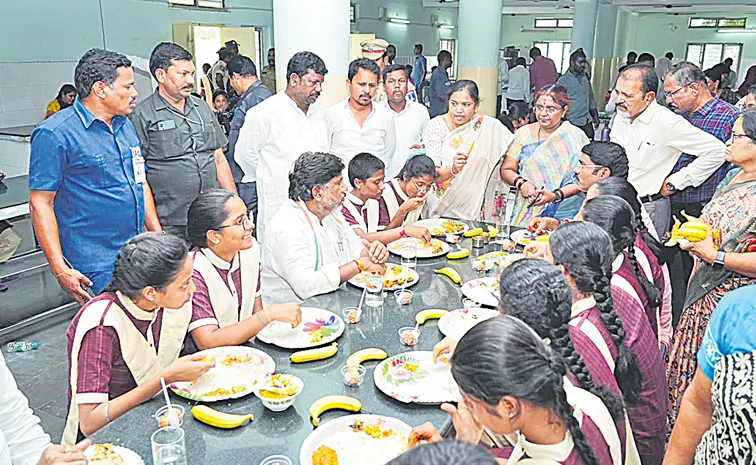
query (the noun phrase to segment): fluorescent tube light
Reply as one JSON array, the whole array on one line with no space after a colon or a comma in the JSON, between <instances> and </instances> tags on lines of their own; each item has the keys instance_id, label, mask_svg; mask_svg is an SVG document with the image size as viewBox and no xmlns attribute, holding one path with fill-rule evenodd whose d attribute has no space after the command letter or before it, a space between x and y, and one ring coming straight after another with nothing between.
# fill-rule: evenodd
<instances>
[{"instance_id":1,"label":"fluorescent tube light","mask_svg":"<svg viewBox=\"0 0 756 465\"><path fill-rule=\"evenodd\" d=\"M439 28L444 29L454 29L455 27L456 26L445 24L441 24L439 27Z\"/></svg>"},{"instance_id":2,"label":"fluorescent tube light","mask_svg":"<svg viewBox=\"0 0 756 465\"><path fill-rule=\"evenodd\" d=\"M392 18L391 17L390 22L394 23L403 24L410 24L410 21L406 19Z\"/></svg>"},{"instance_id":3,"label":"fluorescent tube light","mask_svg":"<svg viewBox=\"0 0 756 465\"><path fill-rule=\"evenodd\" d=\"M717 32L720 33L752 33L756 32L756 29L750 28L752 29L739 28L741 29L735 28L731 28L733 29L718 29Z\"/></svg>"}]
</instances>

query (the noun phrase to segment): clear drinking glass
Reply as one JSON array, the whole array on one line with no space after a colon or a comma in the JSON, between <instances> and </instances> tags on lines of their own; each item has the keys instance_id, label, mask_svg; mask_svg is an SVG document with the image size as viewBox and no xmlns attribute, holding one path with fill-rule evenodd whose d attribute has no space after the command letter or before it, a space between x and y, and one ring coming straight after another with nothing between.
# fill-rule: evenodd
<instances>
[{"instance_id":1,"label":"clear drinking glass","mask_svg":"<svg viewBox=\"0 0 756 465\"><path fill-rule=\"evenodd\" d=\"M383 277L379 276L367 278L365 286L366 286L365 304L370 307L379 307L383 305Z\"/></svg>"},{"instance_id":2,"label":"clear drinking glass","mask_svg":"<svg viewBox=\"0 0 756 465\"><path fill-rule=\"evenodd\" d=\"M417 251L417 242L414 240L406 240L402 243L401 254L401 265L410 268L414 269L416 265Z\"/></svg>"},{"instance_id":3,"label":"clear drinking glass","mask_svg":"<svg viewBox=\"0 0 756 465\"><path fill-rule=\"evenodd\" d=\"M173 427L162 428L154 432L151 437L153 465L187 465L187 462L184 433L184 429Z\"/></svg>"}]
</instances>

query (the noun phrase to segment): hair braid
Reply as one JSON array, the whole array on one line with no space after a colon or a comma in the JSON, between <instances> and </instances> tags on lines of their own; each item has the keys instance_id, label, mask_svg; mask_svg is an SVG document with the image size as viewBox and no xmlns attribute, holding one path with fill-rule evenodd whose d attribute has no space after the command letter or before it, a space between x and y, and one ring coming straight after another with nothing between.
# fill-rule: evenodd
<instances>
[{"instance_id":1,"label":"hair braid","mask_svg":"<svg viewBox=\"0 0 756 465\"><path fill-rule=\"evenodd\" d=\"M661 292L652 281L649 280L640 268L635 255L635 249L634 245L630 245L627 250L628 259L632 265L637 278L648 300L648 304L651 309L658 308L661 302Z\"/></svg>"},{"instance_id":2,"label":"hair braid","mask_svg":"<svg viewBox=\"0 0 756 465\"><path fill-rule=\"evenodd\" d=\"M641 374L635 354L625 345L625 331L622 319L615 313L611 291L610 275L603 275L595 282L594 295L602 322L610 334L618 352L614 374L624 398L629 403L635 403L639 401L641 388Z\"/></svg>"},{"instance_id":3,"label":"hair braid","mask_svg":"<svg viewBox=\"0 0 756 465\"><path fill-rule=\"evenodd\" d=\"M574 446L577 450L582 460L585 465L600 465L591 445L585 436L577 420L574 416L574 412L572 407L568 402L566 394L564 390L563 378L565 373L565 368L559 355L552 351L551 357L549 361L549 366L554 372L552 377L553 381L552 389L553 388L555 411L561 418L571 435L573 440Z\"/></svg>"}]
</instances>

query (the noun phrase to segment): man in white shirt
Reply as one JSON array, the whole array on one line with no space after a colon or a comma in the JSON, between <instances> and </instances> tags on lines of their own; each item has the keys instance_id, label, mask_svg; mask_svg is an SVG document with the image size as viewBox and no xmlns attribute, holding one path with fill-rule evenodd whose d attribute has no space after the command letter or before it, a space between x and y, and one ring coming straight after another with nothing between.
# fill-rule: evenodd
<instances>
[{"instance_id":1,"label":"man in white shirt","mask_svg":"<svg viewBox=\"0 0 756 465\"><path fill-rule=\"evenodd\" d=\"M506 109L508 109L511 104L518 101L521 102L529 103L531 99L530 94L530 74L526 66L526 62L524 57L518 57L513 68L509 70L509 86L506 95Z\"/></svg>"},{"instance_id":2,"label":"man in white shirt","mask_svg":"<svg viewBox=\"0 0 756 465\"><path fill-rule=\"evenodd\" d=\"M331 137L331 125L325 109L316 102L322 90L322 84L327 70L321 58L310 52L297 52L287 64L287 85L284 92L274 95L249 110L236 142L234 158L244 172L243 183L257 182L258 204L258 237L263 238L266 225L278 209L285 203L288 196L288 174L295 160L306 151L328 151Z\"/></svg>"},{"instance_id":3,"label":"man in white shirt","mask_svg":"<svg viewBox=\"0 0 756 465\"><path fill-rule=\"evenodd\" d=\"M504 53L504 50L499 50L498 70L497 85L497 112L500 113L506 109L502 106L507 104L503 102L504 97L502 96L506 95L506 90L508 86L509 78L509 66Z\"/></svg>"},{"instance_id":4,"label":"man in white shirt","mask_svg":"<svg viewBox=\"0 0 756 465\"><path fill-rule=\"evenodd\" d=\"M629 161L629 172L628 179L636 189L653 222L659 237L663 237L670 227L671 207L669 197L675 192L690 186L700 186L725 160L725 145L713 136L695 127L682 117L656 103L656 94L659 80L653 68L642 64L625 67L618 80L616 87L616 106L618 113L611 131L611 141L622 145L626 150ZM692 163L679 171L668 176L683 152L697 157Z\"/></svg>"},{"instance_id":5,"label":"man in white shirt","mask_svg":"<svg viewBox=\"0 0 756 465\"><path fill-rule=\"evenodd\" d=\"M395 115L396 123L396 151L386 171L386 178L391 179L397 176L407 159L413 147L419 146L425 129L430 119L427 107L406 99L408 78L406 67L395 64L387 66L383 73L383 79L387 100L378 104L379 107L385 108Z\"/></svg>"},{"instance_id":6,"label":"man in white shirt","mask_svg":"<svg viewBox=\"0 0 756 465\"><path fill-rule=\"evenodd\" d=\"M264 305L294 301L302 302L314 296L334 291L342 284L363 271L383 274L389 254L385 246L379 242L372 242L359 238L340 213L347 189L342 177L343 163L339 158L331 154L316 152L306 152L297 159L289 176L289 199L277 212L268 225L263 245L262 288L266 290L263 296Z\"/></svg>"},{"instance_id":7,"label":"man in white shirt","mask_svg":"<svg viewBox=\"0 0 756 465\"><path fill-rule=\"evenodd\" d=\"M328 114L333 126L330 144L330 152L342 159L346 167L352 157L361 152L371 153L381 159L385 164L389 165L396 149L397 136L395 118L386 108L373 104L373 98L379 85L380 69L374 61L366 58L359 58L350 63L346 84L350 95L346 100L329 107Z\"/></svg>"},{"instance_id":8,"label":"man in white shirt","mask_svg":"<svg viewBox=\"0 0 756 465\"><path fill-rule=\"evenodd\" d=\"M0 354L0 465L60 465L64 463L71 465L86 465L83 452L90 443L89 439L75 446L51 446L50 438L39 425L40 419L35 416L29 407L28 400L18 388L12 374L6 364L2 354Z\"/></svg>"}]
</instances>

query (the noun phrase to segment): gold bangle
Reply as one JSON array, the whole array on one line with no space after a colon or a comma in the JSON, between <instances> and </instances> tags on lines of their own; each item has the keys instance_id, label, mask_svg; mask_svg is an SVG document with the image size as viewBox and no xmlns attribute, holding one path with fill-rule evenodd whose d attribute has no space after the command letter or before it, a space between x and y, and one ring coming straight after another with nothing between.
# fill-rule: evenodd
<instances>
[{"instance_id":1,"label":"gold bangle","mask_svg":"<svg viewBox=\"0 0 756 465\"><path fill-rule=\"evenodd\" d=\"M453 170L455 165L453 164L450 169L450 173L452 176L456 176L458 174L460 173L454 173L454 171Z\"/></svg>"}]
</instances>

